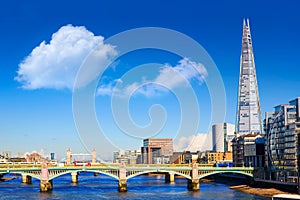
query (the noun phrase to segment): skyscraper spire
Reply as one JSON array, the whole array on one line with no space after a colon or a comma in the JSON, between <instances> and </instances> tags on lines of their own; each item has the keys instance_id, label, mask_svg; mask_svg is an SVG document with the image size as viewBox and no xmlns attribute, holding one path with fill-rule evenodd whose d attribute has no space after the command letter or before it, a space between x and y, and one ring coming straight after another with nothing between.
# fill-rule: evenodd
<instances>
[{"instance_id":1,"label":"skyscraper spire","mask_svg":"<svg viewBox=\"0 0 300 200\"><path fill-rule=\"evenodd\" d=\"M251 133L262 133L262 123L260 107L257 79L254 59L250 29L249 19L244 19L243 24L242 47L240 61L240 72L238 94L238 103L236 121L236 132L241 135Z\"/></svg>"}]
</instances>

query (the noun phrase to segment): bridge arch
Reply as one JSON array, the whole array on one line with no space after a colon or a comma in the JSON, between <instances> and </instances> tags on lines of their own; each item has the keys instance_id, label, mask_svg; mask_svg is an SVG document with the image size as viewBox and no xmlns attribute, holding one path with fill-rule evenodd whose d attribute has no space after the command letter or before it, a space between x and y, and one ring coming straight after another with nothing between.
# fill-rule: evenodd
<instances>
[{"instance_id":1,"label":"bridge arch","mask_svg":"<svg viewBox=\"0 0 300 200\"><path fill-rule=\"evenodd\" d=\"M21 176L24 175L29 176L36 179L40 180L40 178L41 180L40 175L28 172L16 171L9 171L7 172L2 174L6 174L6 173L9 174L13 174L11 173L16 174L20 174Z\"/></svg>"},{"instance_id":2,"label":"bridge arch","mask_svg":"<svg viewBox=\"0 0 300 200\"><path fill-rule=\"evenodd\" d=\"M99 170L95 170L82 169L78 170L75 171L73 169L72 171L70 170L65 171L54 175L53 176L49 176L49 180L52 180L66 174L71 174L73 172L94 172L109 176L117 180L119 179L119 177L113 174L105 172Z\"/></svg>"},{"instance_id":3,"label":"bridge arch","mask_svg":"<svg viewBox=\"0 0 300 200\"><path fill-rule=\"evenodd\" d=\"M230 173L241 174L249 177L253 177L253 174L241 171L214 171L212 172L199 175L199 179L201 179L211 175L223 173Z\"/></svg>"},{"instance_id":4,"label":"bridge arch","mask_svg":"<svg viewBox=\"0 0 300 200\"><path fill-rule=\"evenodd\" d=\"M127 176L127 180L135 177L141 175L145 174L158 172L165 173L171 173L185 177L187 179L191 179L191 176L187 175L186 174L175 171L163 170L148 170L146 171L140 171L136 173L130 174L132 175Z\"/></svg>"}]
</instances>

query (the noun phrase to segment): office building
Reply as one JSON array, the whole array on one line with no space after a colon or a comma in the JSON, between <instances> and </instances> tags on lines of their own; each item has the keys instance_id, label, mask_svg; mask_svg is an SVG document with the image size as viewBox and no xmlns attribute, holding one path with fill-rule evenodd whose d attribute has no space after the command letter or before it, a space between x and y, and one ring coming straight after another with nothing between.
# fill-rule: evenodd
<instances>
[{"instance_id":1,"label":"office building","mask_svg":"<svg viewBox=\"0 0 300 200\"><path fill-rule=\"evenodd\" d=\"M142 162L146 164L162 164L169 163L170 161L170 156L172 156L173 152L173 142L172 138L148 138L150 139L145 139L143 142L143 147L141 148L142 154Z\"/></svg>"},{"instance_id":2,"label":"office building","mask_svg":"<svg viewBox=\"0 0 300 200\"><path fill-rule=\"evenodd\" d=\"M234 137L235 136L234 131L234 126L233 124L225 123L219 123L221 124L216 124L212 126L212 137L213 151L218 152L231 152L232 150L232 146L231 141Z\"/></svg>"}]
</instances>

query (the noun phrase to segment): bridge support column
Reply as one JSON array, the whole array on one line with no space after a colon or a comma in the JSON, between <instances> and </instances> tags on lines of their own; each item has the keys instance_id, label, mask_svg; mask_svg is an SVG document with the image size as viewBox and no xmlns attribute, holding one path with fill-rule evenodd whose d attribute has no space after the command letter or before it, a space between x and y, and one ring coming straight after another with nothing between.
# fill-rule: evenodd
<instances>
[{"instance_id":1,"label":"bridge support column","mask_svg":"<svg viewBox=\"0 0 300 200\"><path fill-rule=\"evenodd\" d=\"M22 174L22 183L31 184L32 182L32 177L24 174Z\"/></svg>"},{"instance_id":2,"label":"bridge support column","mask_svg":"<svg viewBox=\"0 0 300 200\"><path fill-rule=\"evenodd\" d=\"M175 177L174 173L167 173L165 176L165 183L174 183L174 177Z\"/></svg>"},{"instance_id":3,"label":"bridge support column","mask_svg":"<svg viewBox=\"0 0 300 200\"><path fill-rule=\"evenodd\" d=\"M118 191L121 192L127 192L127 180L125 179L120 179L119 182L118 187Z\"/></svg>"},{"instance_id":4,"label":"bridge support column","mask_svg":"<svg viewBox=\"0 0 300 200\"><path fill-rule=\"evenodd\" d=\"M127 182L126 171L126 167L125 163L122 163L120 166L119 172L119 176L118 191L121 192L127 192Z\"/></svg>"},{"instance_id":5,"label":"bridge support column","mask_svg":"<svg viewBox=\"0 0 300 200\"><path fill-rule=\"evenodd\" d=\"M192 169L190 173L191 177L191 180L188 180L187 186L188 188L188 190L193 191L199 191L200 189L200 184L198 170L198 164L197 162L198 156L194 156L193 154L192 159Z\"/></svg>"},{"instance_id":6,"label":"bridge support column","mask_svg":"<svg viewBox=\"0 0 300 200\"><path fill-rule=\"evenodd\" d=\"M188 186L187 186L189 191L199 191L200 189L200 183L199 179L194 179L192 180L188 180Z\"/></svg>"},{"instance_id":7,"label":"bridge support column","mask_svg":"<svg viewBox=\"0 0 300 200\"><path fill-rule=\"evenodd\" d=\"M48 164L44 162L42 165L41 174L40 188L40 192L48 192L52 191L53 187L52 180L49 180L49 177Z\"/></svg>"},{"instance_id":8,"label":"bridge support column","mask_svg":"<svg viewBox=\"0 0 300 200\"><path fill-rule=\"evenodd\" d=\"M72 179L72 183L78 183L78 173L77 172L73 172L71 173Z\"/></svg>"},{"instance_id":9,"label":"bridge support column","mask_svg":"<svg viewBox=\"0 0 300 200\"><path fill-rule=\"evenodd\" d=\"M52 180L47 181L45 180L41 180L40 185L40 192L48 192L52 191L53 187Z\"/></svg>"}]
</instances>

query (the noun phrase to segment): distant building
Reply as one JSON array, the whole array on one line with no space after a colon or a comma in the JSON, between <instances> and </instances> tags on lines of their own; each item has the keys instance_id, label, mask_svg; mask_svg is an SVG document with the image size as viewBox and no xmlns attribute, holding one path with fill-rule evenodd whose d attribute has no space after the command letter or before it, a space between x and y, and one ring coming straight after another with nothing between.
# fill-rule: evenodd
<instances>
[{"instance_id":1,"label":"distant building","mask_svg":"<svg viewBox=\"0 0 300 200\"><path fill-rule=\"evenodd\" d=\"M0 163L7 162L9 161L2 155L0 155Z\"/></svg>"},{"instance_id":2,"label":"distant building","mask_svg":"<svg viewBox=\"0 0 300 200\"><path fill-rule=\"evenodd\" d=\"M233 124L227 123L222 123L218 124L214 124L212 127L212 137L213 151L218 152L225 152L232 151L232 146L231 141L234 137L235 136L234 131L235 128Z\"/></svg>"},{"instance_id":3,"label":"distant building","mask_svg":"<svg viewBox=\"0 0 300 200\"><path fill-rule=\"evenodd\" d=\"M35 152L34 152L30 154L26 154L26 158L25 156L26 162L43 162L47 160L39 154Z\"/></svg>"},{"instance_id":4,"label":"distant building","mask_svg":"<svg viewBox=\"0 0 300 200\"><path fill-rule=\"evenodd\" d=\"M213 164L221 162L232 162L232 152L208 152L208 164Z\"/></svg>"},{"instance_id":5,"label":"distant building","mask_svg":"<svg viewBox=\"0 0 300 200\"><path fill-rule=\"evenodd\" d=\"M11 151L3 151L2 154L3 157L7 159L9 159L13 156L12 155Z\"/></svg>"},{"instance_id":6,"label":"distant building","mask_svg":"<svg viewBox=\"0 0 300 200\"><path fill-rule=\"evenodd\" d=\"M289 101L289 104L281 104L275 107L274 112L267 112L264 122L265 136L265 142L266 161L267 171L266 178L279 181L289 181L293 182L297 181L298 174L300 163L299 155L300 149L300 97L296 98L296 99Z\"/></svg>"},{"instance_id":7,"label":"distant building","mask_svg":"<svg viewBox=\"0 0 300 200\"><path fill-rule=\"evenodd\" d=\"M141 148L142 154L142 162L146 164L151 164L168 163L170 162L169 157L172 156L173 152L173 142L172 138L148 138L150 139L145 139L143 142L143 147Z\"/></svg>"},{"instance_id":8,"label":"distant building","mask_svg":"<svg viewBox=\"0 0 300 200\"><path fill-rule=\"evenodd\" d=\"M20 157L24 157L24 154L22 152L18 152L17 157L22 158Z\"/></svg>"},{"instance_id":9,"label":"distant building","mask_svg":"<svg viewBox=\"0 0 300 200\"><path fill-rule=\"evenodd\" d=\"M195 152L185 151L183 152L173 152L173 154L170 158L170 163L173 164L187 164L192 163L192 155L198 155L199 157L199 152Z\"/></svg>"},{"instance_id":10,"label":"distant building","mask_svg":"<svg viewBox=\"0 0 300 200\"><path fill-rule=\"evenodd\" d=\"M140 164L141 162L141 150L121 150L113 152L113 163L117 163L134 164Z\"/></svg>"},{"instance_id":11,"label":"distant building","mask_svg":"<svg viewBox=\"0 0 300 200\"><path fill-rule=\"evenodd\" d=\"M50 153L50 160L55 160L55 153Z\"/></svg>"}]
</instances>

